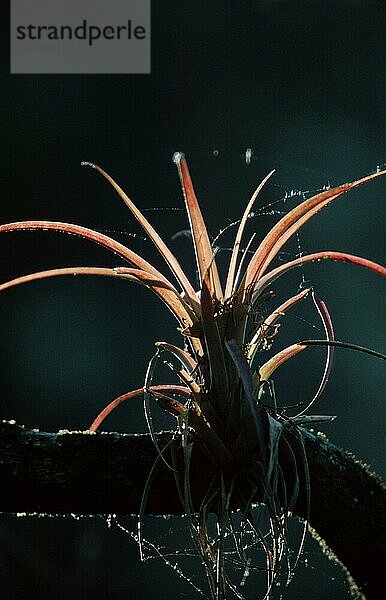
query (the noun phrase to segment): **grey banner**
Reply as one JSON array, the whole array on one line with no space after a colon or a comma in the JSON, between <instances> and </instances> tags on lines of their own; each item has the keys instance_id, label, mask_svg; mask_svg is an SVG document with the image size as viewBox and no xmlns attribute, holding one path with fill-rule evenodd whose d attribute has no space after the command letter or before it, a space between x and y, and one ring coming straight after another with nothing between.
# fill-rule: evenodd
<instances>
[{"instance_id":1,"label":"grey banner","mask_svg":"<svg viewBox=\"0 0 386 600\"><path fill-rule=\"evenodd\" d=\"M66 74L151 73L151 41L150 0L70 0L11 0L11 73L28 74Z\"/></svg>"}]
</instances>

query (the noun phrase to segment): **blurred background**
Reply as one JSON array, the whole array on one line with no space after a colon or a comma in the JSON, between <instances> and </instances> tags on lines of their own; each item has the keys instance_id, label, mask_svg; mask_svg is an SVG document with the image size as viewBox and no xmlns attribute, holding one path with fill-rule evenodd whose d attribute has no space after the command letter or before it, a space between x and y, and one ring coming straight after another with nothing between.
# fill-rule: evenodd
<instances>
[{"instance_id":1,"label":"blurred background","mask_svg":"<svg viewBox=\"0 0 386 600\"><path fill-rule=\"evenodd\" d=\"M0 105L1 109L0 223L37 218L72 222L91 227L118 239L163 269L162 262L119 198L95 171L80 168L80 161L94 161L108 170L144 212L195 278L190 238L177 234L188 227L172 154L180 150L185 151L211 237L238 218L256 185L271 168L278 169L261 196L248 228L260 237L278 218L311 192L358 178L385 166L385 94L386 11L381 1L330 2L194 0L152 2L152 75L9 75L8 15L0 20L2 35ZM101 408L119 394L141 385L155 340L180 341L172 316L143 288L121 282L86 277L49 280L9 290L0 297L1 363L1 418L47 431L87 428ZM80 598L110 599L168 597L197 598L198 593L159 559L141 565L135 542L120 530L109 530L102 519L21 519L3 514L0 529L0 584L3 598ZM339 416L322 430L339 446L347 448L384 476L384 366L374 358L340 349L337 353L331 380L315 412ZM381 277L348 264L325 263L305 267L287 276L276 290L275 306L305 283L313 285L332 313L337 338L382 351L385 335ZM286 249L281 258L295 257L298 253L326 249L348 251L382 263L385 257L385 181L375 181L343 198L316 217ZM73 265L118 266L121 260L99 247L73 237L44 232L17 232L0 237L1 280L51 267ZM311 542L285 598L348 598L348 588L339 570ZM310 397L317 387L323 366L324 350L311 349L282 369L275 380L279 403L292 404ZM323 336L317 316L310 302L289 313L274 343L276 351L295 340ZM140 399L122 406L106 423L106 429L125 432L146 431ZM166 551L182 533L184 523L177 519L161 522L153 518L147 525L147 536ZM217 242L224 265L235 229L231 228ZM156 412L158 427L173 426L167 417ZM125 526L134 531L135 519L126 519ZM247 147L253 150L251 161L245 159Z\"/></svg>"}]
</instances>

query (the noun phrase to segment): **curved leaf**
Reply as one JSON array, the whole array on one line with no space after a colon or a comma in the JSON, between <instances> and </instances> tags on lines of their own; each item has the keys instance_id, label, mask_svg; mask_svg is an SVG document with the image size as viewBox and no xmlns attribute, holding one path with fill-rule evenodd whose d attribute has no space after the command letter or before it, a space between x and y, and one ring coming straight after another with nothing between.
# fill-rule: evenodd
<instances>
[{"instance_id":1,"label":"curved leaf","mask_svg":"<svg viewBox=\"0 0 386 600\"><path fill-rule=\"evenodd\" d=\"M327 349L325 365L321 381L317 390L313 397L301 412L300 411L295 417L300 417L302 415L320 398L328 382L331 373L334 350L333 346L328 345ZM330 313L324 301L320 300L312 290L312 298L322 321L327 341L331 342L335 340L333 324Z\"/></svg>"},{"instance_id":2,"label":"curved leaf","mask_svg":"<svg viewBox=\"0 0 386 600\"><path fill-rule=\"evenodd\" d=\"M172 344L165 342L155 342L155 346L168 351L176 357L189 373L193 372L197 367L197 362L193 359L189 353L182 349Z\"/></svg>"},{"instance_id":3,"label":"curved leaf","mask_svg":"<svg viewBox=\"0 0 386 600\"><path fill-rule=\"evenodd\" d=\"M94 432L99 428L102 423L115 408L125 401L141 394L144 392L144 388L142 387L121 395L108 404L97 416L89 428L89 431ZM182 386L170 385L155 385L150 388L151 393L160 393L167 392L181 395L186 398L189 397L190 393L189 389Z\"/></svg>"},{"instance_id":4,"label":"curved leaf","mask_svg":"<svg viewBox=\"0 0 386 600\"><path fill-rule=\"evenodd\" d=\"M37 220L39 221L24 221L0 225L0 233L4 232L20 230L52 230L61 233L65 233L78 236L92 241L107 248L114 253L118 255L134 266L147 272L151 273L172 287L172 285L162 274L149 263L137 254L115 240L94 230L70 223L45 221Z\"/></svg>"},{"instance_id":5,"label":"curved leaf","mask_svg":"<svg viewBox=\"0 0 386 600\"><path fill-rule=\"evenodd\" d=\"M272 313L266 318L253 337L248 345L247 359L252 363L253 360L261 342L269 329L273 327L276 322L280 317L285 315L286 311L302 300L306 298L310 292L310 288L307 288L296 295L288 299L283 303Z\"/></svg>"},{"instance_id":6,"label":"curved leaf","mask_svg":"<svg viewBox=\"0 0 386 600\"><path fill-rule=\"evenodd\" d=\"M113 268L95 267L65 267L63 268L59 268L40 271L18 277L0 284L0 291L3 291L12 287L13 287L38 280L45 279L53 277L69 275L71 276L84 275L91 275L111 277L118 277Z\"/></svg>"},{"instance_id":7,"label":"curved leaf","mask_svg":"<svg viewBox=\"0 0 386 600\"><path fill-rule=\"evenodd\" d=\"M259 278L262 273L277 254L286 241L310 218L329 203L351 189L380 176L386 174L385 170L364 177L354 182L345 184L325 191L305 201L293 209L278 222L265 237L254 254L247 269L245 277L245 289Z\"/></svg>"},{"instance_id":8,"label":"curved leaf","mask_svg":"<svg viewBox=\"0 0 386 600\"><path fill-rule=\"evenodd\" d=\"M0 284L0 291L19 285L37 280L59 276L68 276L86 275L112 277L129 280L145 286L149 288L163 301L180 323L184 327L191 325L194 317L190 308L184 302L177 292L157 277L138 269L118 268L88 267L66 267L64 268L51 269L30 274L16 278Z\"/></svg>"},{"instance_id":9,"label":"curved leaf","mask_svg":"<svg viewBox=\"0 0 386 600\"><path fill-rule=\"evenodd\" d=\"M156 231L132 201L118 184L114 180L110 175L97 165L89 162L81 162L82 166L89 166L97 171L108 181L128 207L161 254L171 270L184 291L190 298L195 298L195 291L189 281L176 258Z\"/></svg>"},{"instance_id":10,"label":"curved leaf","mask_svg":"<svg viewBox=\"0 0 386 600\"><path fill-rule=\"evenodd\" d=\"M209 288L211 296L214 295L219 300L223 300L223 294L213 252L205 224L194 190L187 164L183 153L175 153L174 158L174 162L176 163L181 182L186 208L188 215L193 239L200 282L203 281L207 272L209 273Z\"/></svg>"},{"instance_id":11,"label":"curved leaf","mask_svg":"<svg viewBox=\"0 0 386 600\"><path fill-rule=\"evenodd\" d=\"M265 288L273 283L275 280L288 271L292 269L303 265L308 262L319 262L323 260L332 260L352 263L369 269L386 277L386 268L379 264L365 258L341 252L333 251L322 251L300 257L292 261L286 263L274 269L265 275L257 282L253 295L253 301L255 301Z\"/></svg>"},{"instance_id":12,"label":"curved leaf","mask_svg":"<svg viewBox=\"0 0 386 600\"><path fill-rule=\"evenodd\" d=\"M171 285L172 284L167 285L157 277L150 273L147 273L139 269L132 269L124 267L117 267L113 269L117 275L123 278L129 278L152 289L171 309L174 314L179 315L181 323L185 328L190 326L198 320L192 309Z\"/></svg>"},{"instance_id":13,"label":"curved leaf","mask_svg":"<svg viewBox=\"0 0 386 600\"><path fill-rule=\"evenodd\" d=\"M225 292L225 298L231 297L234 285L237 259L244 230L248 217L257 198L261 190L267 181L273 174L276 170L272 170L261 182L253 194L245 210L238 229L232 251L228 273Z\"/></svg>"},{"instance_id":14,"label":"curved leaf","mask_svg":"<svg viewBox=\"0 0 386 600\"><path fill-rule=\"evenodd\" d=\"M303 340L301 341L283 349L283 350L276 354L263 365L259 368L260 377L261 381L268 381L274 371L285 362L302 351L309 347L316 346L326 346L339 347L353 350L368 354L381 359L386 360L386 356L381 353L371 349L354 344L333 340Z\"/></svg>"},{"instance_id":15,"label":"curved leaf","mask_svg":"<svg viewBox=\"0 0 386 600\"><path fill-rule=\"evenodd\" d=\"M314 346L325 346L338 347L352 350L364 353L386 361L386 356L380 352L359 345L341 341L335 340L304 340L300 343L307 347Z\"/></svg>"},{"instance_id":16,"label":"curved leaf","mask_svg":"<svg viewBox=\"0 0 386 600\"><path fill-rule=\"evenodd\" d=\"M265 363L259 368L259 372L261 381L268 381L273 373L276 369L290 358L294 356L300 352L306 349L307 346L301 343L297 343L285 348L276 354L272 357Z\"/></svg>"}]
</instances>

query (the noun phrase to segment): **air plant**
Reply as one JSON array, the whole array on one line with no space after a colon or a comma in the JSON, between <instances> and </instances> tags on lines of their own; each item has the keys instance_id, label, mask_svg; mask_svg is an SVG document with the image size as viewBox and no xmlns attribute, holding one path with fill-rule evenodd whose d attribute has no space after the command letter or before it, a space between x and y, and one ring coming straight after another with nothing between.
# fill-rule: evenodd
<instances>
[{"instance_id":1,"label":"air plant","mask_svg":"<svg viewBox=\"0 0 386 600\"><path fill-rule=\"evenodd\" d=\"M158 456L143 494L138 541L143 554L142 518L155 469L163 460L173 471L192 536L206 573L211 598L225 598L228 592L239 598L244 598L231 573L239 569L243 580L251 570L265 570L267 579L265 598L272 597L277 583L283 574L290 579L301 551L301 544L295 560L291 562L287 536L287 522L301 492L310 500L306 453L299 458L293 447L294 436L302 444L302 424L332 420L333 416L309 415L309 410L321 395L329 378L334 348L342 346L381 356L373 351L336 340L331 318L326 304L316 296L312 288L303 289L283 302L267 317L264 308L272 284L289 271L310 262L329 260L349 262L386 276L385 267L364 258L338 251L321 251L307 254L274 267L273 262L284 245L316 213L350 190L386 173L380 171L353 182L326 190L304 201L282 217L252 252L254 235L242 252L244 228L257 197L274 171L265 177L252 196L239 223L226 277L220 277L215 256L194 190L184 154L176 153L174 157L180 178L193 241L200 285L198 290L192 285L176 258L156 231L118 184L98 165L82 163L96 169L112 186L129 208L168 265L174 282L132 250L100 232L74 224L44 221L23 221L0 226L0 232L35 229L52 230L80 236L103 246L123 259L128 266L102 267L79 266L47 270L19 277L0 285L0 290L34 280L61 275L94 275L124 279L148 287L161 299L177 320L182 337L182 348L164 341L156 341L156 351L149 363L143 386L116 398L101 411L90 426L90 431L95 432L118 405L134 396L143 395L145 415ZM293 356L316 344L326 346L326 359L322 379L314 396L306 400L293 417L277 406L272 383L273 372ZM303 340L279 351L267 361L262 361L261 352L271 345L280 321L288 310L308 297L312 298L324 326L325 340ZM175 436L166 448L159 449L153 424L151 408L153 401L176 418ZM169 366L178 378L178 383L154 384L157 362L162 355L171 355ZM192 487L191 470L196 451L205 468L206 491L199 498ZM266 517L260 524L252 509L256 498L266 506ZM256 547L264 550L265 564L255 564ZM209 515L215 515L215 530L213 534ZM237 526L233 515L237 508L240 512Z\"/></svg>"}]
</instances>

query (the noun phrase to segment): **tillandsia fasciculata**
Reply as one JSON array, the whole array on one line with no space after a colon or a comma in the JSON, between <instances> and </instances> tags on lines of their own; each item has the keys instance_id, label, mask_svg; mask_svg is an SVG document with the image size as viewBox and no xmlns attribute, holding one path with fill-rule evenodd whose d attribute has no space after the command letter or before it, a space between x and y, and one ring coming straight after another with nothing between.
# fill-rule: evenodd
<instances>
[{"instance_id":1,"label":"tillandsia fasciculata","mask_svg":"<svg viewBox=\"0 0 386 600\"><path fill-rule=\"evenodd\" d=\"M90 426L90 431L95 432L111 412L124 401L142 394L148 428L159 454L143 493L138 540L143 555L142 522L154 472L162 460L172 470L194 542L206 573L210 596L220 600L228 595L243 598L242 588L234 581L242 582L250 571L266 571L266 587L261 596L271 599L280 580L290 581L301 552L304 535L296 552L290 551L287 537L288 519L301 493L309 500L310 495L306 452L295 452L292 441L296 438L302 448L302 425L331 420L334 416L314 415L308 412L321 395L329 378L334 348L342 346L383 357L379 353L335 339L332 321L326 304L318 298L312 288L305 288L284 301L267 317L263 307L274 282L289 271L310 262L326 260L344 261L367 268L381 275L386 275L386 268L363 257L335 251L321 251L303 255L274 267L274 262L284 245L316 213L353 188L383 175L386 171L379 171L356 181L326 190L304 201L283 216L252 251L255 235L242 250L244 229L257 197L274 170L264 178L250 199L239 223L226 275L219 274L215 255L195 193L184 154L176 153L174 157L180 178L193 241L200 285L198 291L191 283L174 255L156 231L118 184L98 165L82 163L95 169L109 182L126 204L166 262L173 277L172 282L150 263L124 245L97 231L73 224L47 221L25 221L1 225L0 232L35 229L52 230L82 237L103 246L125 261L126 266L98 267L77 266L47 270L19 277L0 285L0 290L34 280L63 275L94 275L124 279L150 288L163 302L177 319L182 338L181 347L162 341L156 342L156 352L150 361L142 387L119 396L101 411ZM320 384L313 397L305 400L294 416L277 405L272 380L275 370L293 356L315 345L326 346L326 360ZM262 351L271 346L280 321L288 310L308 297L312 298L324 328L325 339L300 341L279 351L267 361L261 361ZM177 418L175 435L166 447L159 449L152 419L151 406L153 402ZM155 383L155 372L161 355L170 356L168 364L179 383ZM198 496L190 482L193 467L205 481L205 493ZM253 508L257 498L265 507L265 515L257 518Z\"/></svg>"}]
</instances>

